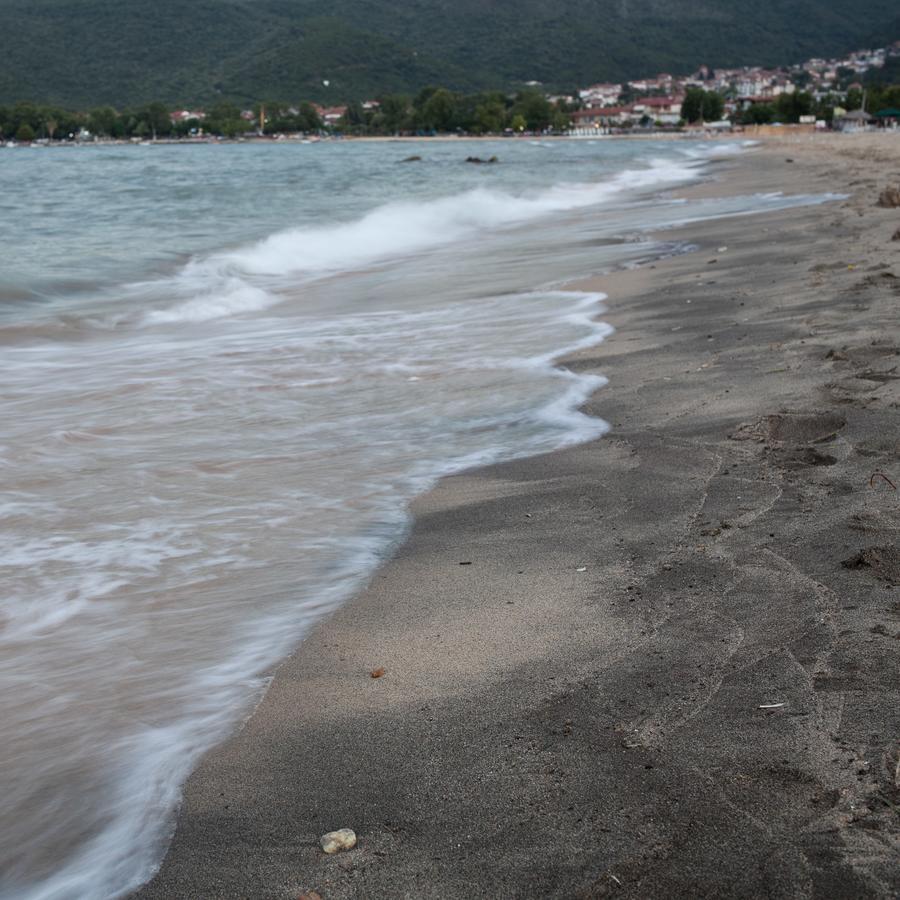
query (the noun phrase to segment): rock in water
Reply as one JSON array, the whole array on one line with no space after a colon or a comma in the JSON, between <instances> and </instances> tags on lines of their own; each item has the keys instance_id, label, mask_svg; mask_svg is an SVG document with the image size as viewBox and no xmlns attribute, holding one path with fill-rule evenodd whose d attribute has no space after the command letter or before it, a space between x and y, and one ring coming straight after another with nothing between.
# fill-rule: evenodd
<instances>
[{"instance_id":1,"label":"rock in water","mask_svg":"<svg viewBox=\"0 0 900 900\"><path fill-rule=\"evenodd\" d=\"M332 854L343 851L353 849L357 843L357 838L355 833L352 829L346 828L327 833L320 838L320 844L323 851L327 854Z\"/></svg>"}]
</instances>

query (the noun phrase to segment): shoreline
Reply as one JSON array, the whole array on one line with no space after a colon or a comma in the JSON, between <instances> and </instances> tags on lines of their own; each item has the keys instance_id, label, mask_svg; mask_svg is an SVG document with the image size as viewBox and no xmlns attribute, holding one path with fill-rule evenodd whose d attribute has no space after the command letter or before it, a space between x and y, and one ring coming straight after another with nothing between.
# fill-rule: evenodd
<instances>
[{"instance_id":1,"label":"shoreline","mask_svg":"<svg viewBox=\"0 0 900 900\"><path fill-rule=\"evenodd\" d=\"M898 212L874 208L878 190L900 177L898 148L841 143L860 159L845 159L820 141L787 164L782 141L728 164L730 186L849 191L846 202L692 224L663 232L688 237L699 251L567 286L603 293L616 336L559 364L610 378L584 407L613 426L607 435L587 444L451 476L413 504L413 532L364 592L316 627L277 673L266 697L240 732L209 754L188 783L175 839L157 877L137 897L291 897L315 889L322 897L705 896L890 896L896 882L896 744L900 690L897 663L896 550L900 503L885 485L866 485L869 468L895 472L898 446L889 439L900 396L890 370L900 349L895 309L897 249L889 243ZM318 851L318 835L339 826L357 829L359 848L330 859ZM708 183L672 193L717 190Z\"/></svg>"},{"instance_id":2,"label":"shoreline","mask_svg":"<svg viewBox=\"0 0 900 900\"><path fill-rule=\"evenodd\" d=\"M114 147L151 147L241 145L275 145L363 143L446 143L534 141L561 141L632 140L743 141L757 141L770 138L772 133L761 131L758 126L727 131L713 131L700 128L693 131L668 131L640 133L554 134L550 135L526 133L518 135L468 135L440 134L431 136L421 135L346 135L309 138L285 135L280 138L274 136L233 138L199 138L143 140L58 141L38 140L10 145L0 140L0 150L12 150L24 148L43 149ZM809 140L821 142L852 139L858 135L827 131L821 132L810 131L809 126L784 125L777 140ZM866 136L878 136L873 131Z\"/></svg>"}]
</instances>

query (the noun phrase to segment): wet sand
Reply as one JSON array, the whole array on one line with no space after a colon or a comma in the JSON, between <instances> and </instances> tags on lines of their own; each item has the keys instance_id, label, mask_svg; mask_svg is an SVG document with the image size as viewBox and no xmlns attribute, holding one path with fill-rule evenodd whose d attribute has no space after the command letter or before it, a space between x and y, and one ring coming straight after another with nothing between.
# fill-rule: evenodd
<instances>
[{"instance_id":1,"label":"wet sand","mask_svg":"<svg viewBox=\"0 0 900 900\"><path fill-rule=\"evenodd\" d=\"M411 536L364 593L318 627L280 669L263 703L239 734L209 755L188 783L175 838L158 876L137 895L149 898L291 898L314 890L325 900L340 898L889 897L900 892L898 738L900 726L900 490L900 368L900 240L900 210L875 207L879 190L900 180L900 136L769 144L748 158L718 166L719 181L693 190L847 191L849 199L823 206L687 226L673 234L698 245L698 252L589 282L610 294L606 318L618 331L606 343L567 362L611 379L587 407L612 425L609 435L585 446L450 477L416 503ZM328 858L317 848L320 834L341 826L357 830L358 849Z\"/></svg>"}]
</instances>

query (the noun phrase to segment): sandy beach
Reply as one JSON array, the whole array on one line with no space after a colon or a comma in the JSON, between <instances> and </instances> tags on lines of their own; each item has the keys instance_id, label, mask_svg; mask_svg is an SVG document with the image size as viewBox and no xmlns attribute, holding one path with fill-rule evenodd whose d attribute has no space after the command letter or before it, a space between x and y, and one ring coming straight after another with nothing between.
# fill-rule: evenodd
<instances>
[{"instance_id":1,"label":"sandy beach","mask_svg":"<svg viewBox=\"0 0 900 900\"><path fill-rule=\"evenodd\" d=\"M416 503L410 537L360 596L315 628L295 655L280 667L264 700L240 732L209 755L188 782L174 840L157 877L136 895L141 898L320 898L891 897L900 892L898 737L900 724L900 357L900 210L876 206L881 189L900 182L900 135L774 140L715 169L716 178L691 192L846 192L847 199L818 206L684 226L665 235L692 242L697 251L583 284L605 292L613 337L565 363L609 378L587 409L611 424L610 434L587 445L450 477ZM342 826L358 832L358 848L329 858L319 850L319 835Z\"/></svg>"}]
</instances>

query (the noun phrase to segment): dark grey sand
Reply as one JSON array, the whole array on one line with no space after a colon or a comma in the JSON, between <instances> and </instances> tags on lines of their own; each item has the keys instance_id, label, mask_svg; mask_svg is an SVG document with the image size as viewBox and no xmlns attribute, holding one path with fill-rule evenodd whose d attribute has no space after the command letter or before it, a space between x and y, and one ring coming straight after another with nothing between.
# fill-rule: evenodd
<instances>
[{"instance_id":1,"label":"dark grey sand","mask_svg":"<svg viewBox=\"0 0 900 900\"><path fill-rule=\"evenodd\" d=\"M900 893L898 738L900 725L900 495L878 471L900 486L900 246L900 209L876 209L878 190L900 180L900 138L765 148L746 160L718 167L723 184L699 190L848 190L852 198L830 206L709 223L680 230L699 252L592 282L607 292L616 336L567 364L610 377L587 408L613 425L608 436L581 447L449 478L415 504L415 527L408 541L362 595L316 629L280 671L263 703L241 733L209 755L188 784L174 842L157 877L140 898L290 898L315 890L322 898L887 897ZM321 833L346 825L360 835L357 850L327 858L317 847Z\"/></svg>"}]
</instances>

